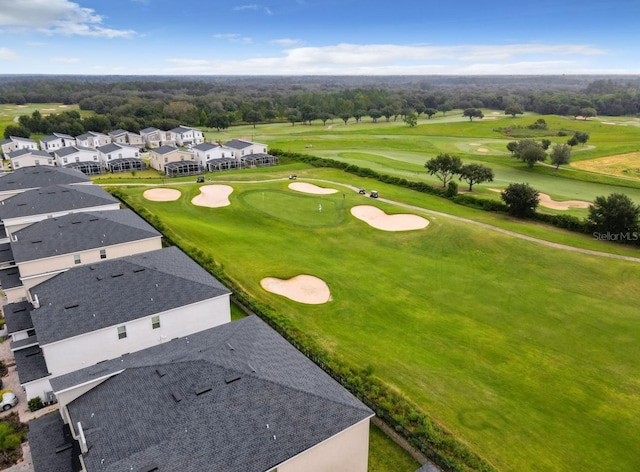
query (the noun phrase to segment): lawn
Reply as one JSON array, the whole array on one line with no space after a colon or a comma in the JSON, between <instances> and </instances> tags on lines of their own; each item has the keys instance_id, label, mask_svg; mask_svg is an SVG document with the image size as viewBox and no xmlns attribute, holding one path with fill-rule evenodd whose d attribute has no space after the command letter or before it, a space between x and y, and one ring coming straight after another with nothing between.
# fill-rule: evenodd
<instances>
[{"instance_id":1,"label":"lawn","mask_svg":"<svg viewBox=\"0 0 640 472\"><path fill-rule=\"evenodd\" d=\"M553 249L433 214L428 229L408 232L381 232L352 217L347 210L364 199L354 193L311 196L287 190L287 182L234 183L230 206L216 209L195 207L188 202L198 191L196 185L182 185L183 198L170 204L142 200L142 188L125 189L129 200L160 217L174 240L198 247L215 258L229 276L253 296L275 309L341 359L362 366L371 365L376 375L405 394L480 455L501 470L640 470L640 455L635 444L640 425L636 412L640 408L637 306L640 301L640 264ZM307 306L264 291L259 283L264 276L287 278L307 273L324 279L331 288L333 300L325 305ZM413 203L428 202L457 209L469 216L489 215L397 188L393 198ZM304 170L306 176L336 176L338 171ZM382 202L366 199L390 213L405 211ZM549 238L565 237L565 242L582 236L550 232ZM524 232L547 233L546 228L531 224ZM322 215L316 210L319 201L323 206Z\"/></svg>"}]
</instances>

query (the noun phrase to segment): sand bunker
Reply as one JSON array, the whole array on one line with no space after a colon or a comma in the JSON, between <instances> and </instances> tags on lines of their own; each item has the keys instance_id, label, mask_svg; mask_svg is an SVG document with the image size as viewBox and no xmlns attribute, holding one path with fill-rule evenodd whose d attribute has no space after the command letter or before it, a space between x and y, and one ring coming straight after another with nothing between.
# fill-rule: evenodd
<instances>
[{"instance_id":1,"label":"sand bunker","mask_svg":"<svg viewBox=\"0 0 640 472\"><path fill-rule=\"evenodd\" d=\"M352 215L368 224L374 228L386 231L403 231L421 229L426 227L430 223L426 218L411 214L404 214L388 215L383 211L376 207L367 205L361 205L350 208Z\"/></svg>"},{"instance_id":2,"label":"sand bunker","mask_svg":"<svg viewBox=\"0 0 640 472\"><path fill-rule=\"evenodd\" d=\"M262 279L260 283L262 288L272 293L278 294L300 303L309 304L322 304L331 301L331 294L328 286L322 279L309 275L299 275L287 280L270 277Z\"/></svg>"},{"instance_id":3,"label":"sand bunker","mask_svg":"<svg viewBox=\"0 0 640 472\"><path fill-rule=\"evenodd\" d=\"M559 201L554 200L547 194L539 192L539 204L544 207L557 210L567 210L571 208L588 208L591 204L590 202L577 200ZM502 190L493 188L488 189L495 192L502 193Z\"/></svg>"},{"instance_id":4,"label":"sand bunker","mask_svg":"<svg viewBox=\"0 0 640 472\"><path fill-rule=\"evenodd\" d=\"M153 201L161 202L174 201L180 198L181 194L179 190L174 189L162 188L156 188L147 190L143 193L143 197L148 200Z\"/></svg>"},{"instance_id":5,"label":"sand bunker","mask_svg":"<svg viewBox=\"0 0 640 472\"><path fill-rule=\"evenodd\" d=\"M201 193L192 199L191 203L197 206L200 206L214 208L228 206L230 205L229 195L233 192L233 187L226 185L208 185L200 187Z\"/></svg>"},{"instance_id":6,"label":"sand bunker","mask_svg":"<svg viewBox=\"0 0 640 472\"><path fill-rule=\"evenodd\" d=\"M548 194L543 193L539 193L540 205L551 209L560 210L567 210L571 208L587 208L592 204L589 202L577 200L561 201L556 201L551 198Z\"/></svg>"},{"instance_id":7,"label":"sand bunker","mask_svg":"<svg viewBox=\"0 0 640 472\"><path fill-rule=\"evenodd\" d=\"M482 144L473 142L468 144L471 146L479 146Z\"/></svg>"},{"instance_id":8,"label":"sand bunker","mask_svg":"<svg viewBox=\"0 0 640 472\"><path fill-rule=\"evenodd\" d=\"M293 190L306 193L315 194L330 194L337 193L339 190L333 189L320 187L313 184L306 183L300 182L294 182L296 183L291 183L288 187Z\"/></svg>"},{"instance_id":9,"label":"sand bunker","mask_svg":"<svg viewBox=\"0 0 640 472\"><path fill-rule=\"evenodd\" d=\"M489 152L489 149L488 148L480 147L482 148L478 148L477 151L480 152L484 153Z\"/></svg>"}]
</instances>

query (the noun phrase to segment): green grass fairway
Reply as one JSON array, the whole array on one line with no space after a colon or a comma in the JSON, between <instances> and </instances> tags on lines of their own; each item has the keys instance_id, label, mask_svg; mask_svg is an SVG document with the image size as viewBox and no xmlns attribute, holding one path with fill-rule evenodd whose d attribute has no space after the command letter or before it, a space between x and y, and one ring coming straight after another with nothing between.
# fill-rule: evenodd
<instances>
[{"instance_id":1,"label":"green grass fairway","mask_svg":"<svg viewBox=\"0 0 640 472\"><path fill-rule=\"evenodd\" d=\"M255 183L232 183L231 206L215 209L195 207L188 202L198 193L198 185L181 185L182 198L175 202L148 202L141 197L144 188L123 189L133 206L142 206L162 220L170 237L213 256L245 291L288 318L293 325L314 337L334 355L361 366L371 365L376 375L405 394L479 454L503 471L640 470L640 449L636 448L640 427L640 324L637 319L640 302L640 264L549 248L466 223L428 214L431 224L424 231L386 232L374 229L351 216L347 209L364 201L357 193L309 196L287 189L287 181ZM334 300L324 305L304 305L264 291L258 282L268 276L287 278L303 273L317 276L328 283ZM433 209L455 208L467 215L489 216L435 198L381 186L385 197L408 202L433 202ZM404 212L397 207L367 198L366 202L391 213ZM337 171L307 170L306 177L336 175ZM548 230L538 225L529 225L537 234L544 235ZM317 201L322 200L323 214L317 211ZM566 241L583 238L571 234Z\"/></svg>"}]
</instances>

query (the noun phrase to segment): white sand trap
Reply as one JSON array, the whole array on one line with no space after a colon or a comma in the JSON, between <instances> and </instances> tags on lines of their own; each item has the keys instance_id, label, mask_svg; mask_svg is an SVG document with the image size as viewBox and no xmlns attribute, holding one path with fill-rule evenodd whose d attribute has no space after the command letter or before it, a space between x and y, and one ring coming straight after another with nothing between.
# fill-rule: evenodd
<instances>
[{"instance_id":1,"label":"white sand trap","mask_svg":"<svg viewBox=\"0 0 640 472\"><path fill-rule=\"evenodd\" d=\"M191 203L197 206L200 206L214 208L222 207L230 205L229 195L233 192L233 187L226 185L208 185L200 187L201 193L192 199Z\"/></svg>"},{"instance_id":2,"label":"white sand trap","mask_svg":"<svg viewBox=\"0 0 640 472\"><path fill-rule=\"evenodd\" d=\"M338 192L338 190L334 189L320 187L313 184L306 183L302 182L297 182L291 183L288 187L293 190L306 193L315 194L333 194Z\"/></svg>"},{"instance_id":3,"label":"white sand trap","mask_svg":"<svg viewBox=\"0 0 640 472\"><path fill-rule=\"evenodd\" d=\"M567 210L571 208L587 208L592 204L589 202L577 200L561 201L556 201L551 198L548 194L543 193L539 193L540 205L551 209L560 210Z\"/></svg>"},{"instance_id":4,"label":"white sand trap","mask_svg":"<svg viewBox=\"0 0 640 472\"><path fill-rule=\"evenodd\" d=\"M148 200L161 202L174 201L180 198L181 194L180 190L165 188L156 188L147 190L143 193L143 197Z\"/></svg>"},{"instance_id":5,"label":"white sand trap","mask_svg":"<svg viewBox=\"0 0 640 472\"><path fill-rule=\"evenodd\" d=\"M477 151L478 152L486 153L490 151L489 150L488 148L480 147L482 148L478 148Z\"/></svg>"},{"instance_id":6,"label":"white sand trap","mask_svg":"<svg viewBox=\"0 0 640 472\"><path fill-rule=\"evenodd\" d=\"M571 208L587 208L592 204L589 202L577 200L561 201L555 201L547 194L539 192L539 204L544 207L557 210L567 210ZM495 192L502 193L502 190L493 188L488 189Z\"/></svg>"},{"instance_id":7,"label":"white sand trap","mask_svg":"<svg viewBox=\"0 0 640 472\"><path fill-rule=\"evenodd\" d=\"M417 215L409 214L404 214L388 215L383 211L376 207L368 205L359 205L351 208L352 215L368 224L374 228L386 231L402 231L422 229L428 226L429 222L427 219Z\"/></svg>"},{"instance_id":8,"label":"white sand trap","mask_svg":"<svg viewBox=\"0 0 640 472\"><path fill-rule=\"evenodd\" d=\"M482 144L473 142L468 144L471 146L479 146Z\"/></svg>"},{"instance_id":9,"label":"white sand trap","mask_svg":"<svg viewBox=\"0 0 640 472\"><path fill-rule=\"evenodd\" d=\"M618 123L607 121L601 121L602 124L612 125L616 125Z\"/></svg>"},{"instance_id":10,"label":"white sand trap","mask_svg":"<svg viewBox=\"0 0 640 472\"><path fill-rule=\"evenodd\" d=\"M278 294L300 303L309 304L322 304L331 301L331 294L328 286L323 280L311 275L299 275L287 280L270 277L262 279L260 283L262 288L272 293Z\"/></svg>"}]
</instances>

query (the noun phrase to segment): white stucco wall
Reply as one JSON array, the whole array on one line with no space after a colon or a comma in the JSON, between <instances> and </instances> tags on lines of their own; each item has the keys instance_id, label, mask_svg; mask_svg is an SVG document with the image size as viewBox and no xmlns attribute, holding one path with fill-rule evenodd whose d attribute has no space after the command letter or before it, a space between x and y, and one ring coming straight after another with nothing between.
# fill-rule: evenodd
<instances>
[{"instance_id":1,"label":"white stucco wall","mask_svg":"<svg viewBox=\"0 0 640 472\"><path fill-rule=\"evenodd\" d=\"M38 396L45 402L46 393L52 390L49 379L51 377L46 377L34 381L23 384L24 389L26 394L27 401Z\"/></svg>"},{"instance_id":2,"label":"white stucco wall","mask_svg":"<svg viewBox=\"0 0 640 472\"><path fill-rule=\"evenodd\" d=\"M368 418L347 429L277 466L277 472L367 472L368 468L369 436L370 418Z\"/></svg>"},{"instance_id":3,"label":"white stucco wall","mask_svg":"<svg viewBox=\"0 0 640 472\"><path fill-rule=\"evenodd\" d=\"M114 325L95 331L46 345L41 345L49 370L54 376L91 366L101 361L115 358L127 353L135 352L175 338L185 336L226 323L230 321L230 309L229 294L157 314L160 318L161 328L152 329L152 315L123 324ZM126 326L127 338L118 339L117 326ZM92 312L87 312L85 316L92 316Z\"/></svg>"}]
</instances>

